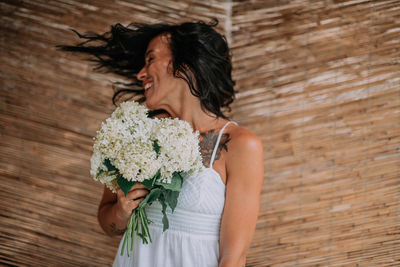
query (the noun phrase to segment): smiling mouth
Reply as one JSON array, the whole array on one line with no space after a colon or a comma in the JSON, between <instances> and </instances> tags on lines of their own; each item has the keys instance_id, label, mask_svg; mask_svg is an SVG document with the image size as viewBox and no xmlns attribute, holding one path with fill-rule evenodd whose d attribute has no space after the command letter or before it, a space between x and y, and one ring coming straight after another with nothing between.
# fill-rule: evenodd
<instances>
[{"instance_id":1,"label":"smiling mouth","mask_svg":"<svg viewBox=\"0 0 400 267\"><path fill-rule=\"evenodd\" d=\"M151 83L147 83L144 87L145 90L149 89L153 84Z\"/></svg>"}]
</instances>

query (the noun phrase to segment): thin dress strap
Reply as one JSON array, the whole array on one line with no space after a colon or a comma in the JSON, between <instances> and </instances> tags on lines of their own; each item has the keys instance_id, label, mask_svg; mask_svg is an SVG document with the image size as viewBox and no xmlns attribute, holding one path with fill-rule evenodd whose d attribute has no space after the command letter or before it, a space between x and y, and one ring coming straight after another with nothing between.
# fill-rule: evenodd
<instances>
[{"instance_id":1,"label":"thin dress strap","mask_svg":"<svg viewBox=\"0 0 400 267\"><path fill-rule=\"evenodd\" d=\"M222 136L223 132L227 126L231 123L238 124L232 121L228 121L220 131L214 148L210 162L210 167L208 168L212 168L215 158L218 147Z\"/></svg>"}]
</instances>

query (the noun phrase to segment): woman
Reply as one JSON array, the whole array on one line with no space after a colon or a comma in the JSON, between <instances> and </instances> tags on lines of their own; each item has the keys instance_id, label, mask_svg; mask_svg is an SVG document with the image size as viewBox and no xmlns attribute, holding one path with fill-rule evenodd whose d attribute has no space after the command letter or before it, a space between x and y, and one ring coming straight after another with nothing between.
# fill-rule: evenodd
<instances>
[{"instance_id":1,"label":"woman","mask_svg":"<svg viewBox=\"0 0 400 267\"><path fill-rule=\"evenodd\" d=\"M142 244L139 239L135 239L133 256L120 256L121 244L114 262L115 266L244 266L247 253L255 228L259 206L259 199L263 175L262 144L256 136L232 122L223 113L223 109L228 108L234 97L233 82L231 78L231 61L228 47L224 38L213 29L213 25L198 22L175 25L158 24L148 25L132 25L125 27L119 24L112 27L111 31L102 35L90 34L78 36L89 40L75 47L63 47L64 50L88 53L96 56L101 66L132 79L136 96L144 92L145 104L149 109L161 111L157 116L177 118L189 122L195 130L200 132L200 144L203 162L206 168L200 174L185 179L175 212L168 214L170 228L163 233L161 219L161 206L156 204L149 206L146 211L149 219L154 222L149 225L153 242L149 244ZM145 186L138 184L125 196L119 188L115 194L105 187L98 213L99 224L108 235L120 235L124 233L130 215L148 193ZM127 93L129 89L123 89L116 93L113 100L122 93ZM92 41L101 41L100 45L88 46Z\"/></svg>"}]
</instances>

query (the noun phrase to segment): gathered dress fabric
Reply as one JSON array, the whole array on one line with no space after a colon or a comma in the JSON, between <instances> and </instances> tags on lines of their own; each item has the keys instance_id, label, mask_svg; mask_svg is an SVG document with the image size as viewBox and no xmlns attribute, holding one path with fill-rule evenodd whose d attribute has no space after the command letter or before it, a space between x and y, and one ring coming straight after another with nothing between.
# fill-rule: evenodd
<instances>
[{"instance_id":1,"label":"gathered dress fabric","mask_svg":"<svg viewBox=\"0 0 400 267\"><path fill-rule=\"evenodd\" d=\"M143 244L141 239L135 236L133 253L128 257L127 252L123 251L123 257L121 254L122 245L124 237L122 237L117 254L114 260L113 267L217 267L219 255L219 241L220 223L225 201L225 185L222 181L220 175L212 168L215 157L222 134L226 126L233 122L228 122L220 131L210 161L209 168L205 168L195 176L184 177L181 191L178 199L178 203L173 213L169 207L167 209L167 214L169 222L169 227L164 233L163 230L161 204L157 201L151 205L146 207L147 218L153 222L149 224L149 229L152 241L147 244Z\"/></svg>"}]
</instances>

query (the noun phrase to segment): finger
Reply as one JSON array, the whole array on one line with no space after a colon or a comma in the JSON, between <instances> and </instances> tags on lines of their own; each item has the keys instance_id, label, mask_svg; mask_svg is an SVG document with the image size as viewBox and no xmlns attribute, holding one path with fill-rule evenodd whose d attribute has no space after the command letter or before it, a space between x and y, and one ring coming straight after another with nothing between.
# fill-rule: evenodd
<instances>
[{"instance_id":1,"label":"finger","mask_svg":"<svg viewBox=\"0 0 400 267\"><path fill-rule=\"evenodd\" d=\"M122 189L118 189L120 190L117 190L117 197L118 201L122 203L127 201L131 199L132 198L128 198L129 191L126 195Z\"/></svg>"},{"instance_id":2,"label":"finger","mask_svg":"<svg viewBox=\"0 0 400 267\"><path fill-rule=\"evenodd\" d=\"M137 189L133 191L131 191L129 192L126 197L129 200L134 200L138 198L143 198L150 192L146 189Z\"/></svg>"},{"instance_id":3,"label":"finger","mask_svg":"<svg viewBox=\"0 0 400 267\"><path fill-rule=\"evenodd\" d=\"M138 182L132 187L131 191L133 189L150 189L148 187L144 185L139 182Z\"/></svg>"},{"instance_id":4,"label":"finger","mask_svg":"<svg viewBox=\"0 0 400 267\"><path fill-rule=\"evenodd\" d=\"M136 190L137 189L145 189L149 190L149 188L140 183L135 183L137 184L133 185L129 191L129 192L132 191ZM124 194L124 193L120 187L118 186L116 187L117 195L120 194L120 195Z\"/></svg>"},{"instance_id":5,"label":"finger","mask_svg":"<svg viewBox=\"0 0 400 267\"><path fill-rule=\"evenodd\" d=\"M116 193L117 191L117 197L120 198L126 195L124 193L122 190L123 189L117 188Z\"/></svg>"},{"instance_id":6,"label":"finger","mask_svg":"<svg viewBox=\"0 0 400 267\"><path fill-rule=\"evenodd\" d=\"M144 199L145 198L141 198L139 199L133 200L128 203L128 205L127 205L130 210L132 210L136 209L139 205Z\"/></svg>"}]
</instances>

